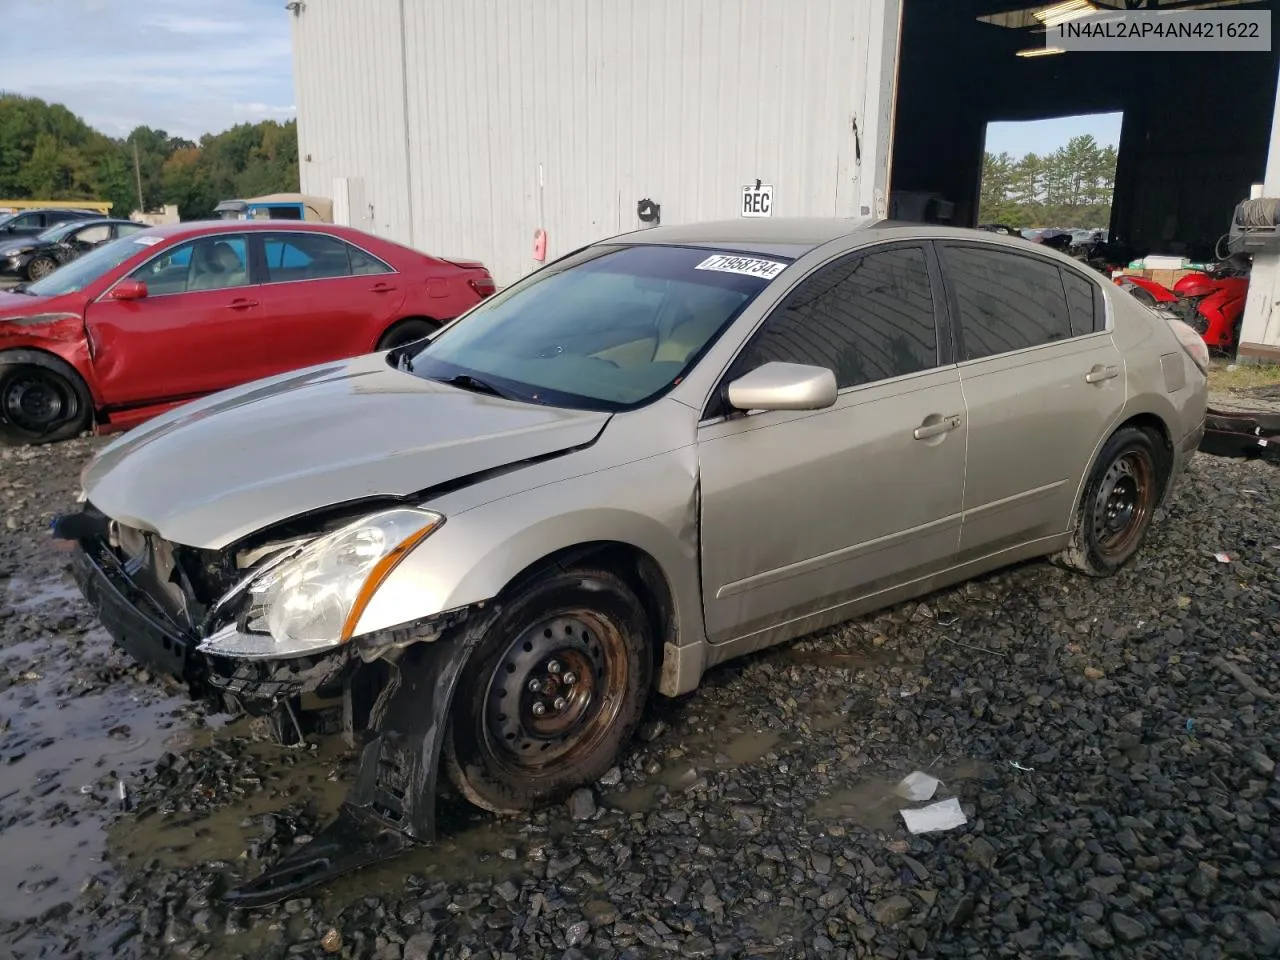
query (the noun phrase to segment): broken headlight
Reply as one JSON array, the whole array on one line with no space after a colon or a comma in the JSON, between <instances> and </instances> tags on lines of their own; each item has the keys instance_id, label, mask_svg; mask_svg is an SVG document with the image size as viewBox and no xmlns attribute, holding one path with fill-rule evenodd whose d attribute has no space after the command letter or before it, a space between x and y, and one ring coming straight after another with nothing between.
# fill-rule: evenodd
<instances>
[{"instance_id":1,"label":"broken headlight","mask_svg":"<svg viewBox=\"0 0 1280 960\"><path fill-rule=\"evenodd\" d=\"M369 515L312 541L291 558L270 567L248 585L248 609L238 628L218 631L199 646L203 652L235 657L286 657L318 652L350 640L358 621L373 594L404 556L445 521L439 513L411 508L397 508Z\"/></svg>"}]
</instances>

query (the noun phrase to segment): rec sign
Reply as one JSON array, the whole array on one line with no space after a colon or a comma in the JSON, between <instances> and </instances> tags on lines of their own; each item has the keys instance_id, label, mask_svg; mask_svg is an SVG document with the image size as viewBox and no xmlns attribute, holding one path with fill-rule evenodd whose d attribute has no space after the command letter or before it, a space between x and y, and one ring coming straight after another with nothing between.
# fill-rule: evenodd
<instances>
[{"instance_id":1,"label":"rec sign","mask_svg":"<svg viewBox=\"0 0 1280 960\"><path fill-rule=\"evenodd\" d=\"M758 179L754 186L750 185L743 186L741 217L770 217L772 214L774 185L762 185Z\"/></svg>"}]
</instances>

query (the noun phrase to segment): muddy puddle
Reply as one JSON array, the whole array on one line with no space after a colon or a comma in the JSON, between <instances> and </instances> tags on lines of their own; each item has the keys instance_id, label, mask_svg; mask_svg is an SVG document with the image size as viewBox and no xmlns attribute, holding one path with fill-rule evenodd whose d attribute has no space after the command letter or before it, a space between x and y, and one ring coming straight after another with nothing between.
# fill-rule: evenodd
<instances>
[{"instance_id":1,"label":"muddy puddle","mask_svg":"<svg viewBox=\"0 0 1280 960\"><path fill-rule=\"evenodd\" d=\"M11 625L0 653L0 859L5 869L0 881L0 920L26 919L73 898L102 870L107 824L131 799L130 785L161 756L197 734L190 703L157 685L144 687L127 681L106 682L99 672L112 657L109 637L99 629L59 636L26 627L20 618L31 615L47 620L77 613L78 593L68 579L54 576L37 580L10 579L0 595Z\"/></svg>"},{"instance_id":2,"label":"muddy puddle","mask_svg":"<svg viewBox=\"0 0 1280 960\"><path fill-rule=\"evenodd\" d=\"M843 790L836 791L817 801L810 809L810 815L819 821L853 823L869 830L886 832L894 830L903 824L898 812L905 807L921 806L906 799L899 792L901 776L892 778L867 778ZM956 787L964 781L984 778L990 774L990 767L977 760L966 760L944 767L926 771L941 781L934 799L941 799L956 793Z\"/></svg>"}]
</instances>

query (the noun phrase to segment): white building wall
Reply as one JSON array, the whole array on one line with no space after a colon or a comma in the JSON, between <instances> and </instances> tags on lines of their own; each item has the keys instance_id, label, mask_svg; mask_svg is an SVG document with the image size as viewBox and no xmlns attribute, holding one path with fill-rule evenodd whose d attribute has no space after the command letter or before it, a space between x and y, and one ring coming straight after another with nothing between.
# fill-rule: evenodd
<instances>
[{"instance_id":1,"label":"white building wall","mask_svg":"<svg viewBox=\"0 0 1280 960\"><path fill-rule=\"evenodd\" d=\"M660 204L663 223L737 217L744 185L759 179L774 186L774 216L884 214L900 0L408 0L308 0L295 28L302 189L328 195L333 177L363 178L372 203L403 202L408 223L385 215L386 235L432 253L482 258L504 285L537 266L532 256L535 230L547 231L547 260L602 237L641 227L635 204L645 198ZM400 87L401 15L406 87Z\"/></svg>"},{"instance_id":2,"label":"white building wall","mask_svg":"<svg viewBox=\"0 0 1280 960\"><path fill-rule=\"evenodd\" d=\"M1276 308L1280 303L1280 254L1256 254L1253 258L1249 289L1240 337L1242 345L1238 353L1240 358L1275 362L1280 359L1280 312ZM1278 82L1273 114L1267 162L1263 186L1263 197L1280 198L1280 84Z\"/></svg>"},{"instance_id":3,"label":"white building wall","mask_svg":"<svg viewBox=\"0 0 1280 960\"><path fill-rule=\"evenodd\" d=\"M351 225L402 242L410 242L410 215L399 0L308 0L292 18L295 89L298 111L299 168L302 193L334 198L336 178L352 178L349 195L361 198L360 209L350 209Z\"/></svg>"}]
</instances>

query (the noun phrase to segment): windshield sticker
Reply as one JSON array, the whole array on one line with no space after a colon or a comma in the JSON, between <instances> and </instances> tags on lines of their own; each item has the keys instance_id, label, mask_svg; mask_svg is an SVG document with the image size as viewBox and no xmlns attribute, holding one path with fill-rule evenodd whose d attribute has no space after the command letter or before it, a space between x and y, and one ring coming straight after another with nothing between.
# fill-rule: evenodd
<instances>
[{"instance_id":1,"label":"windshield sticker","mask_svg":"<svg viewBox=\"0 0 1280 960\"><path fill-rule=\"evenodd\" d=\"M721 255L712 255L697 265L695 269L708 270L746 275L768 280L775 278L788 264L764 259L737 256Z\"/></svg>"},{"instance_id":2,"label":"windshield sticker","mask_svg":"<svg viewBox=\"0 0 1280 960\"><path fill-rule=\"evenodd\" d=\"M132 241L136 244L147 246L151 246L160 243L160 237L148 236L135 236Z\"/></svg>"}]
</instances>

